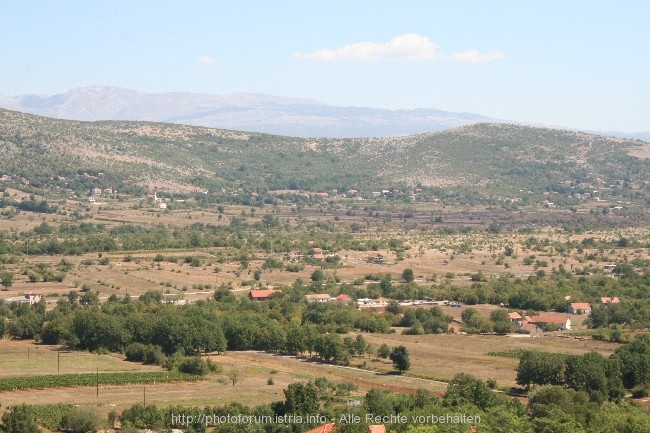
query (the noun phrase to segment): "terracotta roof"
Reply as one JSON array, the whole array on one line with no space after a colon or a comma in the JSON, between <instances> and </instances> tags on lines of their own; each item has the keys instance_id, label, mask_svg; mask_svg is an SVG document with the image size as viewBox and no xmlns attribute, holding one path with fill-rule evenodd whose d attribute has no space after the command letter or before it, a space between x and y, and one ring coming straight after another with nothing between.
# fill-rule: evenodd
<instances>
[{"instance_id":1,"label":"terracotta roof","mask_svg":"<svg viewBox=\"0 0 650 433\"><path fill-rule=\"evenodd\" d=\"M591 308L590 304L588 303L571 303L571 307L575 310L590 310Z\"/></svg>"},{"instance_id":2,"label":"terracotta roof","mask_svg":"<svg viewBox=\"0 0 650 433\"><path fill-rule=\"evenodd\" d=\"M335 432L336 428L334 423L328 423L306 432L304 433L330 433Z\"/></svg>"},{"instance_id":3,"label":"terracotta roof","mask_svg":"<svg viewBox=\"0 0 650 433\"><path fill-rule=\"evenodd\" d=\"M535 331L537 328L537 326L531 323L524 323L519 327L518 332L523 333L529 333Z\"/></svg>"},{"instance_id":4,"label":"terracotta roof","mask_svg":"<svg viewBox=\"0 0 650 433\"><path fill-rule=\"evenodd\" d=\"M507 314L510 319L522 319L522 317L519 313L515 312L511 312Z\"/></svg>"},{"instance_id":5,"label":"terracotta roof","mask_svg":"<svg viewBox=\"0 0 650 433\"><path fill-rule=\"evenodd\" d=\"M616 304L620 303L620 300L616 297L610 298L612 297L602 297L601 299L601 303L605 304L608 303L616 303Z\"/></svg>"},{"instance_id":6,"label":"terracotta roof","mask_svg":"<svg viewBox=\"0 0 650 433\"><path fill-rule=\"evenodd\" d=\"M564 324L566 323L568 319L567 318L550 316L534 316L530 317L530 322L533 323L553 323Z\"/></svg>"},{"instance_id":7,"label":"terracotta roof","mask_svg":"<svg viewBox=\"0 0 650 433\"><path fill-rule=\"evenodd\" d=\"M271 289L265 289L261 290L251 290L249 294L249 296L253 297L254 298L267 298L276 293L281 293L282 291L281 290Z\"/></svg>"},{"instance_id":8,"label":"terracotta roof","mask_svg":"<svg viewBox=\"0 0 650 433\"><path fill-rule=\"evenodd\" d=\"M352 299L349 295L345 294L341 294L336 297L337 301L348 302L352 301Z\"/></svg>"},{"instance_id":9,"label":"terracotta roof","mask_svg":"<svg viewBox=\"0 0 650 433\"><path fill-rule=\"evenodd\" d=\"M309 295L305 295L305 298L309 300L310 299L329 299L332 297L328 294L307 294Z\"/></svg>"},{"instance_id":10,"label":"terracotta roof","mask_svg":"<svg viewBox=\"0 0 650 433\"><path fill-rule=\"evenodd\" d=\"M372 433L386 433L386 429L384 425L369 425L369 432Z\"/></svg>"}]
</instances>

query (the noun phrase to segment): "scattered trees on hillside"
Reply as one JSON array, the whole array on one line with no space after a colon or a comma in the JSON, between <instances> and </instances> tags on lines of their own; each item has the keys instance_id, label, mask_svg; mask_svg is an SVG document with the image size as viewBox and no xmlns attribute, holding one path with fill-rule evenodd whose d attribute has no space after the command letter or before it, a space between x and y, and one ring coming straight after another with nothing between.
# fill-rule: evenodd
<instances>
[{"instance_id":1,"label":"scattered trees on hillside","mask_svg":"<svg viewBox=\"0 0 650 433\"><path fill-rule=\"evenodd\" d=\"M393 363L394 368L401 374L405 371L410 370L410 359L408 351L405 346L398 346L393 348L389 356L390 359Z\"/></svg>"}]
</instances>

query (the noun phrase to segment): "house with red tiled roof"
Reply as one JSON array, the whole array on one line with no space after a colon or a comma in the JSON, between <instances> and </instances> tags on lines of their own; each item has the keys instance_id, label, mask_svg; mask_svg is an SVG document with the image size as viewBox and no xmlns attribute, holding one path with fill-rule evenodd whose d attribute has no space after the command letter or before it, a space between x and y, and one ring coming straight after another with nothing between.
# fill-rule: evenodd
<instances>
[{"instance_id":1,"label":"house with red tiled roof","mask_svg":"<svg viewBox=\"0 0 650 433\"><path fill-rule=\"evenodd\" d=\"M530 316L529 322L538 326L544 329L549 325L558 325L560 329L565 330L571 330L571 321L569 317L546 316L538 315L536 316Z\"/></svg>"},{"instance_id":2,"label":"house with red tiled roof","mask_svg":"<svg viewBox=\"0 0 650 433\"><path fill-rule=\"evenodd\" d=\"M591 305L588 303L571 303L568 308L568 310L567 310L569 314L590 314L591 312Z\"/></svg>"},{"instance_id":3,"label":"house with red tiled roof","mask_svg":"<svg viewBox=\"0 0 650 433\"><path fill-rule=\"evenodd\" d=\"M526 323L523 323L515 329L516 334L517 333L524 334L537 335L541 333L542 331L538 326L534 324L529 322L524 322Z\"/></svg>"},{"instance_id":4,"label":"house with red tiled roof","mask_svg":"<svg viewBox=\"0 0 650 433\"><path fill-rule=\"evenodd\" d=\"M600 298L599 304L602 305L610 303L615 304L619 304L620 302L619 298L617 297L604 297Z\"/></svg>"},{"instance_id":5,"label":"house with red tiled roof","mask_svg":"<svg viewBox=\"0 0 650 433\"><path fill-rule=\"evenodd\" d=\"M524 321L524 318L517 312L511 312L507 314L512 323L520 323Z\"/></svg>"},{"instance_id":6,"label":"house with red tiled roof","mask_svg":"<svg viewBox=\"0 0 650 433\"><path fill-rule=\"evenodd\" d=\"M369 425L369 433L386 433L386 429L385 425Z\"/></svg>"},{"instance_id":7,"label":"house with red tiled roof","mask_svg":"<svg viewBox=\"0 0 650 433\"><path fill-rule=\"evenodd\" d=\"M353 301L353 300L349 295L345 294L340 294L336 297L336 301L339 302L347 304Z\"/></svg>"},{"instance_id":8,"label":"house with red tiled roof","mask_svg":"<svg viewBox=\"0 0 650 433\"><path fill-rule=\"evenodd\" d=\"M331 433L335 432L336 428L335 423L328 423L306 432L304 433Z\"/></svg>"},{"instance_id":9,"label":"house with red tiled roof","mask_svg":"<svg viewBox=\"0 0 650 433\"><path fill-rule=\"evenodd\" d=\"M250 290L249 295L249 299L252 301L263 301L267 300L273 295L277 293L282 293L282 290L270 289L265 289L261 290Z\"/></svg>"},{"instance_id":10,"label":"house with red tiled roof","mask_svg":"<svg viewBox=\"0 0 650 433\"><path fill-rule=\"evenodd\" d=\"M305 299L306 301L311 303L316 302L329 302L332 298L330 295L325 293L326 294L309 294L305 295Z\"/></svg>"}]
</instances>

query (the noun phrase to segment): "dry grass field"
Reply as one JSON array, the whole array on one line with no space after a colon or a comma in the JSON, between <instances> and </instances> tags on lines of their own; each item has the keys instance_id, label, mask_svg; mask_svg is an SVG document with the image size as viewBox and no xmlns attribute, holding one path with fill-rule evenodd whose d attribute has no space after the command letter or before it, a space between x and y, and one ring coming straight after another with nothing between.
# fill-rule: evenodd
<instances>
[{"instance_id":1,"label":"dry grass field","mask_svg":"<svg viewBox=\"0 0 650 433\"><path fill-rule=\"evenodd\" d=\"M69 351L59 346L52 346L35 344L31 341L0 340L0 379L4 377L21 376L63 374L84 373L95 373L98 368L100 372L136 371L160 371L160 367L148 366L124 361L124 356L115 354L107 355L92 354L88 352L74 351Z\"/></svg>"},{"instance_id":2,"label":"dry grass field","mask_svg":"<svg viewBox=\"0 0 650 433\"><path fill-rule=\"evenodd\" d=\"M353 358L350 367L335 366L300 358L251 351L231 352L210 358L223 366L223 373L209 375L205 380L195 383L186 383L101 387L97 397L95 387L85 387L4 392L0 393L0 401L5 406L26 402L43 404L64 401L75 404L99 406L107 411L111 408L124 408L143 400L163 406L172 404L193 405L220 405L236 401L252 405L283 400L282 390L290 383L324 377L336 382L353 381L359 388L357 394L361 395L373 387L402 392L413 392L421 387L439 395L444 392L446 385L437 381L447 381L460 372L466 372L484 380L495 379L500 387L515 386L516 359L490 356L486 353L522 349L578 354L594 351L609 356L619 345L550 335L540 338L524 338L471 335L433 335L405 336L397 333L384 335L364 334L364 338L375 347L385 343L390 346L403 345L409 349L412 369L404 376L395 375L390 361L364 357ZM5 341L0 342L0 375L5 377L21 375L56 374L58 347L37 345L27 342ZM61 355L61 373L107 371L159 370L159 367L146 366L122 360L121 356L92 354L84 352L66 352ZM232 368L240 372L240 379L234 387L227 377ZM273 379L273 385L266 384L269 378ZM30 359L26 360L29 347Z\"/></svg>"}]
</instances>

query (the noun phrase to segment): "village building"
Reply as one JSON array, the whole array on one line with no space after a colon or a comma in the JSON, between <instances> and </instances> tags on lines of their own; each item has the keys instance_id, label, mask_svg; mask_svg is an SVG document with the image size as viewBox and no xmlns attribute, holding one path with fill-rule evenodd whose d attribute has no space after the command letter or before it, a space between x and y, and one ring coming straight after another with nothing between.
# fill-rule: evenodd
<instances>
[{"instance_id":1,"label":"village building","mask_svg":"<svg viewBox=\"0 0 650 433\"><path fill-rule=\"evenodd\" d=\"M545 330L550 326L556 325L561 330L571 330L571 321L569 317L545 316L539 315L537 316L531 316L528 322L538 326L544 330Z\"/></svg>"},{"instance_id":2,"label":"village building","mask_svg":"<svg viewBox=\"0 0 650 433\"><path fill-rule=\"evenodd\" d=\"M615 304L619 304L620 302L619 298L617 297L601 297L599 303L600 305L609 304L607 303Z\"/></svg>"},{"instance_id":3,"label":"village building","mask_svg":"<svg viewBox=\"0 0 650 433\"><path fill-rule=\"evenodd\" d=\"M332 433L336 431L336 427L335 423L328 423L315 428L304 433Z\"/></svg>"},{"instance_id":4,"label":"village building","mask_svg":"<svg viewBox=\"0 0 650 433\"><path fill-rule=\"evenodd\" d=\"M353 301L353 300L349 295L345 294L340 294L336 297L336 301L339 302L346 304L347 304Z\"/></svg>"},{"instance_id":5,"label":"village building","mask_svg":"<svg viewBox=\"0 0 650 433\"><path fill-rule=\"evenodd\" d=\"M376 251L373 251L369 253L368 258L374 263L383 263L384 259L384 257L380 252Z\"/></svg>"},{"instance_id":6,"label":"village building","mask_svg":"<svg viewBox=\"0 0 650 433\"><path fill-rule=\"evenodd\" d=\"M534 336L538 335L542 333L542 329L541 329L536 325L532 323L528 322L526 322L519 325L518 324L514 330L517 333L523 334L527 334L533 336Z\"/></svg>"},{"instance_id":7,"label":"village building","mask_svg":"<svg viewBox=\"0 0 650 433\"><path fill-rule=\"evenodd\" d=\"M571 303L568 308L568 310L567 310L569 314L590 314L591 312L591 305L588 303Z\"/></svg>"},{"instance_id":8,"label":"village building","mask_svg":"<svg viewBox=\"0 0 650 433\"><path fill-rule=\"evenodd\" d=\"M42 295L37 293L27 292L22 295L17 296L3 299L3 303L7 304L16 303L26 303L30 305L36 304L41 301Z\"/></svg>"},{"instance_id":9,"label":"village building","mask_svg":"<svg viewBox=\"0 0 650 433\"><path fill-rule=\"evenodd\" d=\"M310 303L319 302L328 302L332 300L333 298L328 294L307 294L309 295L305 295L305 300Z\"/></svg>"},{"instance_id":10,"label":"village building","mask_svg":"<svg viewBox=\"0 0 650 433\"><path fill-rule=\"evenodd\" d=\"M277 293L282 293L282 290L276 289L262 289L260 290L250 290L249 294L249 298L251 301L255 301L259 302L267 300L273 295Z\"/></svg>"}]
</instances>

